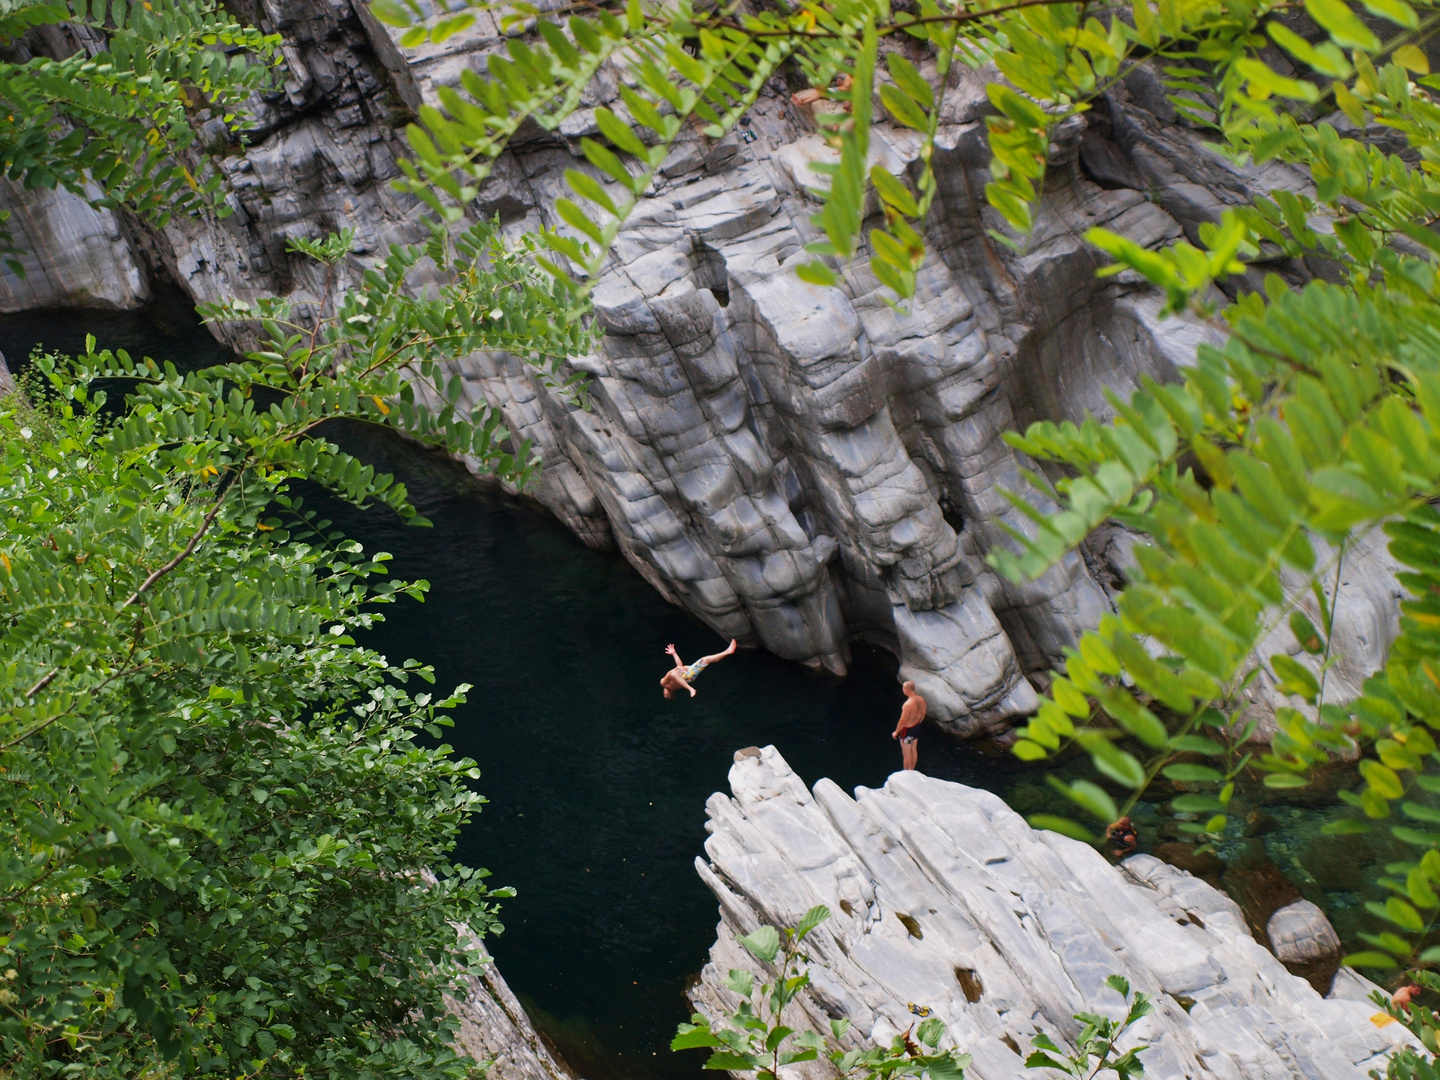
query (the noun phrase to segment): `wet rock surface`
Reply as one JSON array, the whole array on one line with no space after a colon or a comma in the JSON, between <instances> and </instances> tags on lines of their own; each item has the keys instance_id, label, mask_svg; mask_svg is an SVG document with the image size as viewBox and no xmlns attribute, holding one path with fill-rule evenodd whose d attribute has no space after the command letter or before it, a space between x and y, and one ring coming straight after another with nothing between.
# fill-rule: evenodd
<instances>
[{"instance_id":1,"label":"wet rock surface","mask_svg":"<svg viewBox=\"0 0 1440 1080\"><path fill-rule=\"evenodd\" d=\"M498 406L517 439L531 439L545 462L533 495L593 547L616 547L660 592L729 638L841 674L854 639L878 643L900 656L900 677L916 680L934 721L962 737L999 733L1036 705L1028 674L1046 671L1109 606L1109 592L1122 583L1132 541L1114 530L1037 581L1019 586L999 580L982 561L1008 528L1033 528L1004 498L1005 489L1034 497L1001 434L1035 420L1110 414L1104 391L1128 392L1142 374L1171 379L1210 330L1160 315L1160 299L1126 275L1098 281L1083 231L1099 224L1151 246L1179 239L1260 190L1303 187L1301 176L1280 166L1243 170L1216 155L1174 116L1154 75L1142 66L1058 137L1034 232L1017 253L994 243L986 232L1002 225L981 195L988 175L984 82L997 74L958 67L943 112L937 157L940 194L928 228L931 252L906 315L887 307L878 282L858 268L835 290L805 286L792 269L816 234L813 164L833 156L778 76L746 117L746 127L715 142L687 130L620 238L594 298L605 341L574 366L591 375L591 410L546 387L515 357L483 354L457 363L467 401ZM506 39L489 12L441 45L401 51L388 30L348 0L264 0L245 14L286 40L280 86L254 101L248 146L222 146L232 217L176 220L161 231L121 225L73 199L0 190L43 272L21 281L0 272L0 309L142 304L151 273L171 277L196 301L274 294L317 302L320 268L285 249L291 239L355 229L351 277L391 244L422 240L419 205L390 187L405 151L398 128L466 69L480 70ZM557 133L529 132L498 160L472 211L518 230L547 225L567 167L585 168L577 140L594 132L593 109L615 97L615 72L606 70ZM1396 595L1383 550L1359 546L1345 557L1332 684L1342 693L1358 686L1395 633ZM902 173L918 150L912 134L880 123L873 134L874 156ZM1262 675L1253 690L1263 715L1282 702ZM1298 651L1282 630L1262 651ZM1276 266L1300 282L1304 267Z\"/></svg>"},{"instance_id":2,"label":"wet rock surface","mask_svg":"<svg viewBox=\"0 0 1440 1080\"><path fill-rule=\"evenodd\" d=\"M1092 848L1054 833L1035 832L994 794L908 772L894 774L882 790L858 789L854 800L824 779L809 792L772 747L737 757L730 774L731 794L711 797L705 856L696 867L721 904L718 938L693 997L698 1009L712 1013L736 1003L722 981L729 968L760 969L735 939L762 924L793 926L810 906L824 902L835 914L807 942L813 986L786 1022L821 1029L842 1015L853 1023L846 1045L887 1041L914 1022L907 1003L927 1004L949 1027L949 1038L976 1058L967 1076L991 1080L1023 1074L1021 1053L1038 1030L1064 1042L1078 1032L1072 1016L1081 1009L1119 1015L1121 1000L1103 981L1118 972L1155 999L1156 1009L1129 1036L1152 1047L1143 1054L1147 1077L1361 1078L1407 1035L1397 1025L1375 1026L1366 996L1373 986L1346 970L1327 998L1289 971L1252 936L1236 903L1211 886L1150 856L1135 856L1114 867ZM1277 935L1305 949L1311 923L1298 908L1277 923Z\"/></svg>"}]
</instances>

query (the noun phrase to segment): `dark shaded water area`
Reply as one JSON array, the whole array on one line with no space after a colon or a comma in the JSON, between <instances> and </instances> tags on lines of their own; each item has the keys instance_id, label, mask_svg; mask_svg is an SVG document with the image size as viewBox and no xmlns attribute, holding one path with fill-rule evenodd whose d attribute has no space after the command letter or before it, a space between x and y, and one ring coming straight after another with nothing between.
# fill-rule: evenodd
<instances>
[{"instance_id":1,"label":"dark shaded water area","mask_svg":"<svg viewBox=\"0 0 1440 1080\"><path fill-rule=\"evenodd\" d=\"M484 774L478 788L492 801L459 846L460 860L492 868L497 880L520 890L505 906L506 933L492 943L501 970L572 1063L590 1077L696 1076L702 1055L670 1055L665 1046L685 1016L684 985L702 966L715 933L717 906L692 869L704 839L705 800L724 789L735 749L773 743L808 783L827 775L845 787L881 785L900 758L890 734L901 703L893 661L879 651L860 652L847 680L818 676L763 652L744 651L703 673L695 699L664 700L657 681L668 665L662 648L672 641L687 660L724 647L711 631L660 599L621 559L588 551L557 522L526 507L481 494L449 462L423 458L403 445L370 444L370 460L404 477L433 529L410 529L391 517L336 512L335 521L368 545L394 553L396 574L427 577L433 589L426 603L393 609L373 641L393 656L413 655L434 663L442 683L465 680L476 685L451 734L457 750L477 759ZM999 788L1019 767L1005 758L987 759L949 739L922 738L921 758L931 774Z\"/></svg>"},{"instance_id":2,"label":"dark shaded water area","mask_svg":"<svg viewBox=\"0 0 1440 1080\"><path fill-rule=\"evenodd\" d=\"M671 641L688 661L725 645L701 623L663 601L619 556L589 551L557 521L528 504L483 490L460 466L396 439L344 432L332 437L405 482L432 528L406 527L392 513L323 501L327 514L370 551L390 551L394 575L430 581L428 600L385 607L386 620L366 641L396 660L413 657L434 665L442 690L464 681L474 687L447 737L459 753L477 760L489 805L461 837L457 859L492 870L494 883L514 886L519 894L504 905L505 932L488 943L503 973L543 1031L580 1073L594 1080L700 1077L701 1054L671 1055L666 1044L687 1011L683 991L705 962L717 921L716 905L691 865L703 849L706 799L725 785L735 749L772 742L809 784L826 775L845 788L882 785L901 755L889 734L902 701L890 656L861 646L846 680L817 675L760 651L743 651L703 674L696 699L664 701L658 685ZM1233 869L1248 860L1270 860L1332 914L1350 945L1379 854L1370 838L1322 839L1318 827L1337 812L1332 798L1315 805L1274 803L1256 792L1252 803L1237 806L1244 833L1221 850ZM144 314L53 313L0 319L0 346L13 365L38 343L59 351L79 350L88 331L104 346L193 365L227 357L173 294ZM919 747L923 772L997 791L1021 812L1065 812L1041 770L977 751L927 729ZM1180 837L1175 825L1144 804L1135 814L1145 850Z\"/></svg>"}]
</instances>

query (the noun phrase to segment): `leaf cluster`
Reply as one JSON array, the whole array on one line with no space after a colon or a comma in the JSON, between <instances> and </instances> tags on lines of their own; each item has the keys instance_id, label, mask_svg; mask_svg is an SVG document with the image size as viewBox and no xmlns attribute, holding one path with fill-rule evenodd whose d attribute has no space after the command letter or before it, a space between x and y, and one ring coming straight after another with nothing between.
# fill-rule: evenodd
<instances>
[{"instance_id":1,"label":"leaf cluster","mask_svg":"<svg viewBox=\"0 0 1440 1080\"><path fill-rule=\"evenodd\" d=\"M500 238L498 222L476 224L454 235L433 220L426 245L395 245L347 290L337 285L354 237L350 230L321 240L292 242L292 249L322 262L327 269L322 293L315 301L275 298L202 304L198 310L207 322L258 325L263 343L243 364L215 367L195 377L194 392L203 394L223 384L240 401L239 412L294 454L306 455L305 470L323 469L355 499L371 476L345 454L330 460L308 436L338 415L393 429L429 445L469 459L506 480L523 486L534 474L540 463L529 440L516 443L496 407L486 400L466 403L463 382L452 361L483 350L520 356L551 389L579 396L581 375L562 373L563 361L589 351L598 333L563 317L569 296L534 263L539 241L527 235L512 247ZM403 515L411 515L402 489L384 499ZM118 364L96 374L123 377L138 373ZM416 281L421 277L445 282L436 288Z\"/></svg>"},{"instance_id":2,"label":"leaf cluster","mask_svg":"<svg viewBox=\"0 0 1440 1080\"><path fill-rule=\"evenodd\" d=\"M1110 975L1105 984L1117 992L1127 1004L1126 1015L1118 1021L1095 1013L1079 1013L1075 1018L1082 1026L1073 1052L1066 1053L1043 1033L1033 1037L1031 1045L1037 1049L1026 1058L1026 1068L1051 1068L1080 1080L1089 1080L1103 1072L1114 1072L1120 1080L1143 1076L1144 1067L1138 1056L1148 1047L1134 1046L1117 1055L1117 1044L1126 1030L1152 1011L1153 1006L1146 994L1136 993L1132 1001L1130 984L1123 976Z\"/></svg>"},{"instance_id":3,"label":"leaf cluster","mask_svg":"<svg viewBox=\"0 0 1440 1080\"><path fill-rule=\"evenodd\" d=\"M1107 272L1132 271L1166 293L1169 308L1209 322L1219 343L1202 346L1176 386L1148 381L1127 400L1110 394L1113 420L1036 424L1008 441L1038 464L1027 479L1053 503L1044 510L1012 495L1032 526L990 562L1013 581L1042 573L1104 521L1117 521L1141 538L1115 612L1067 653L1063 671L1016 746L1020 756L1038 761L1077 746L1107 784L1076 781L1063 789L1088 815L1113 822L1162 776L1184 790L1169 806L1199 819L1182 824L1202 841L1226 836L1235 784L1249 775L1271 789L1300 788L1337 759L1357 760L1358 784L1340 795L1357 813L1327 831L1356 833L1382 826L1409 852L1376 883L1387 896L1366 904L1377 925L1350 963L1375 968L1430 969L1440 960L1432 932L1440 907L1440 820L1436 746L1440 677L1434 594L1440 566L1440 366L1434 155L1440 128L1422 43L1430 25L1409 3L1366 4L1370 13L1400 28L1385 42L1341 0L1305 3L1317 34L1304 40L1277 20L1278 8L1162 5L1155 49L1182 114L1217 133L1216 149L1243 161L1280 160L1306 169L1315 186L1305 194L1274 190L1202 230L1200 240L1156 252L1099 229L1088 238L1115 260ZM1334 622L1349 552L1378 530L1401 568L1401 630L1386 663L1350 702L1326 693L1335 663ZM1215 286L1253 261L1302 257L1326 271L1298 290L1276 275L1217 311ZM1261 674L1280 697L1268 746L1257 746L1252 693ZM1272 42L1308 68L1299 79L1275 73L1259 55ZM1376 125L1399 134L1406 152L1385 153L1362 135ZM1077 823L1048 819L1041 823L1089 836Z\"/></svg>"},{"instance_id":4,"label":"leaf cluster","mask_svg":"<svg viewBox=\"0 0 1440 1080\"><path fill-rule=\"evenodd\" d=\"M0 7L0 38L11 41L37 26L65 23L93 46L60 58L44 55L0 62L0 170L27 189L65 189L102 208L125 207L162 226L173 214L208 211L227 216L221 175L201 152L196 122L205 109L237 138L245 124L238 107L254 92L269 85L280 39L246 26L212 0L69 0L65 3L6 0ZM15 252L9 234L0 230L0 248ZM11 268L23 275L23 266L11 256Z\"/></svg>"}]
</instances>

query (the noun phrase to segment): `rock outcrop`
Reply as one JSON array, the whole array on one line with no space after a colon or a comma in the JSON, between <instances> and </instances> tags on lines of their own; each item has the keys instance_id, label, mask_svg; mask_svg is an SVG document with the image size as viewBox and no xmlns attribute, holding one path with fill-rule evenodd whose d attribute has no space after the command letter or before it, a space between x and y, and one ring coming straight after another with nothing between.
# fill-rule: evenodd
<instances>
[{"instance_id":1,"label":"rock outcrop","mask_svg":"<svg viewBox=\"0 0 1440 1080\"><path fill-rule=\"evenodd\" d=\"M835 914L807 940L812 987L793 1007L792 1025L827 1030L829 1018L850 1018L847 1046L887 1041L916 1022L907 1004L927 1005L946 1023L953 1043L975 1056L969 1077L986 1080L1026 1076L1021 1059L1040 1030L1063 1044L1078 1032L1073 1014L1083 1010L1119 1016L1122 1002L1104 979L1118 972L1155 1001L1155 1011L1128 1034L1126 1045L1143 1044L1147 1078L1360 1080L1409 1036L1398 1024L1375 1025L1369 984L1346 969L1324 998L1253 939L1236 904L1213 887L1150 856L1137 855L1114 867L1091 847L1054 833L1034 831L992 793L907 772L895 773L882 790L858 789L854 800L826 779L809 792L772 747L739 752L730 774L732 797L716 793L708 803L710 835L696 869L721 902L718 939L692 1000L709 1014L736 1004L722 977L732 967L763 973L735 939L763 923L792 927L813 904L827 904Z\"/></svg>"},{"instance_id":2,"label":"rock outcrop","mask_svg":"<svg viewBox=\"0 0 1440 1080\"><path fill-rule=\"evenodd\" d=\"M12 212L7 226L12 232L17 252L13 255L25 273L17 276L8 266L0 276L0 314L39 309L75 308L129 311L143 306L151 297L148 273L138 252L132 247L115 212L94 209L83 198L62 190L24 191L12 180L0 178L0 204Z\"/></svg>"},{"instance_id":3,"label":"rock outcrop","mask_svg":"<svg viewBox=\"0 0 1440 1080\"><path fill-rule=\"evenodd\" d=\"M557 1060L542 1040L495 965L487 963L482 977L470 979L469 994L462 1000L448 1002L460 1024L456 1044L484 1067L487 1080L574 1080L573 1074Z\"/></svg>"},{"instance_id":4,"label":"rock outcrop","mask_svg":"<svg viewBox=\"0 0 1440 1080\"><path fill-rule=\"evenodd\" d=\"M833 290L803 285L791 270L815 234L812 163L832 155L777 75L738 130L715 143L687 130L620 239L596 294L596 315L607 334L598 352L575 363L591 375L591 410L549 389L513 356L472 356L458 364L469 400L498 406L516 437L532 439L545 461L533 495L594 547L616 546L655 587L727 637L842 674L853 639L889 647L929 701L931 718L961 736L998 732L1036 704L1028 675L1047 669L1106 609L1129 552L1122 536L1021 587L1001 581L982 562L1010 527L1030 527L1003 494L1028 489L1003 433L1037 419L1106 414L1105 389L1127 392L1141 374L1172 378L1207 330L1159 315L1159 299L1126 275L1101 281L1082 231L1099 224L1151 245L1191 236L1228 206L1266 189L1302 187L1302 177L1281 167L1241 170L1213 153L1174 116L1156 79L1143 66L1058 134L1034 233L1018 253L994 244L986 231L1001 226L981 195L988 175L985 74L958 65L946 98L937 156L940 196L927 228L931 251L908 315L887 307L879 283L859 269ZM251 104L255 128L221 157L235 213L224 221L187 219L125 239L109 215L86 216L79 201L0 190L0 200L22 211L23 238L47 273L0 280L0 306L126 305L143 299L145 259L199 301L270 294L317 300L318 267L286 252L287 241L353 227L358 245L352 272L391 243L420 240L417 203L390 188L405 150L396 127L506 42L490 13L442 44L405 52L356 0L263 0L251 17L285 38L283 87ZM615 97L615 72L605 71L557 133L528 132L501 158L473 208L518 230L549 224L566 168L579 167L578 138L595 133L593 108ZM1395 630L1394 590L1376 573L1346 603L1363 660L1383 651ZM913 134L879 124L874 153L899 174L916 158ZM223 143L223 124L201 115L207 140ZM67 270L82 250L92 281ZM1278 266L1298 282L1305 267Z\"/></svg>"}]
</instances>

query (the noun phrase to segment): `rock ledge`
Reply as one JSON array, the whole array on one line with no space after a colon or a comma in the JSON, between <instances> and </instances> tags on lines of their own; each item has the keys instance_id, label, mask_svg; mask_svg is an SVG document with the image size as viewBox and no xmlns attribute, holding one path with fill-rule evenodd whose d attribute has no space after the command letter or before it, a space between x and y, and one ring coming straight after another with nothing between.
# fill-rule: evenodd
<instances>
[{"instance_id":1,"label":"rock ledge","mask_svg":"<svg viewBox=\"0 0 1440 1080\"><path fill-rule=\"evenodd\" d=\"M1253 939L1234 901L1209 885L1150 856L1135 856L1115 868L1092 848L1058 834L1033 830L995 794L911 772L894 774L881 790L859 788L853 800L830 780L820 780L811 794L773 747L737 756L729 777L734 798L717 793L708 802L707 862L697 859L697 870L720 901L718 940L692 998L698 1010L711 1014L734 1003L722 980L729 968L760 969L734 940L763 922L790 927L815 903L827 904L835 916L809 939L813 991L787 1022L821 1029L830 1018L849 1017L855 1042L885 1042L914 1022L907 1003L928 1004L949 1027L949 1037L974 1056L970 1080L1042 1075L1022 1068L1029 1041L1041 1029L1063 1042L1077 1034L1072 1015L1082 1010L1120 1015L1120 998L1103 983L1114 972L1156 999L1156 1010L1135 1028L1148 1078L1360 1080L1409 1036L1398 1024L1375 1026L1370 984L1344 969L1325 999Z\"/></svg>"}]
</instances>

